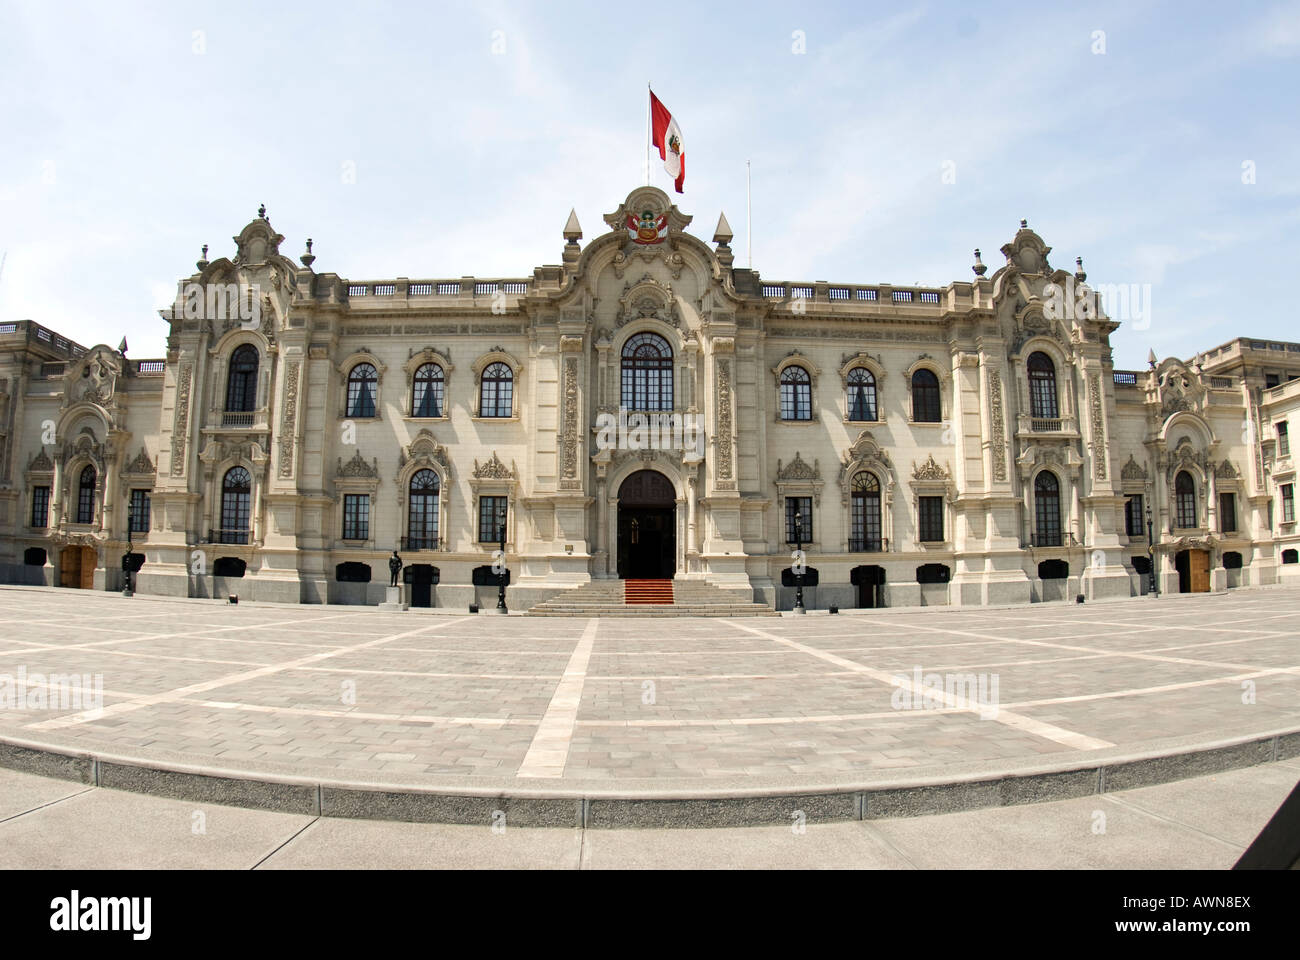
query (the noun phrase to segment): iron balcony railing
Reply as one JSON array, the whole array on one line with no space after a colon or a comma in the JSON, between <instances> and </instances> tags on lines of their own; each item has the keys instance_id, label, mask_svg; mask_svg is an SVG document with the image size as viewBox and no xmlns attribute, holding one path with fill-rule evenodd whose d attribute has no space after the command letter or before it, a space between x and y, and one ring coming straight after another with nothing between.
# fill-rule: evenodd
<instances>
[{"instance_id":1,"label":"iron balcony railing","mask_svg":"<svg viewBox=\"0 0 1300 960\"><path fill-rule=\"evenodd\" d=\"M435 551L439 549L440 539L435 536L404 536L400 538L401 549L409 551Z\"/></svg>"},{"instance_id":2,"label":"iron balcony railing","mask_svg":"<svg viewBox=\"0 0 1300 960\"><path fill-rule=\"evenodd\" d=\"M868 539L859 539L849 538L848 545L849 552L858 553L888 552L888 544L889 542L887 538Z\"/></svg>"},{"instance_id":3,"label":"iron balcony railing","mask_svg":"<svg viewBox=\"0 0 1300 960\"><path fill-rule=\"evenodd\" d=\"M249 544L251 536L251 531L247 529L210 529L208 539L209 543L236 544Z\"/></svg>"},{"instance_id":4,"label":"iron balcony railing","mask_svg":"<svg viewBox=\"0 0 1300 960\"><path fill-rule=\"evenodd\" d=\"M222 416L222 427L249 427L253 426L255 414L252 412L237 412L225 411Z\"/></svg>"}]
</instances>

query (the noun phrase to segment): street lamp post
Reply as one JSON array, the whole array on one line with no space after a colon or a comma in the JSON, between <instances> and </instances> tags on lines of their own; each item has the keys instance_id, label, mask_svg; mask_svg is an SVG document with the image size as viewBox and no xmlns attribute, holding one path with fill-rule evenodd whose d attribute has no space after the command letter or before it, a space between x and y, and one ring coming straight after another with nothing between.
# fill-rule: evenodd
<instances>
[{"instance_id":1,"label":"street lamp post","mask_svg":"<svg viewBox=\"0 0 1300 960\"><path fill-rule=\"evenodd\" d=\"M806 614L803 597L804 571L805 566L802 547L802 517L801 512L796 512L794 520L796 539L796 593L793 612L799 615Z\"/></svg>"},{"instance_id":2,"label":"street lamp post","mask_svg":"<svg viewBox=\"0 0 1300 960\"><path fill-rule=\"evenodd\" d=\"M1154 596L1159 596L1158 580L1156 574L1156 559L1154 549L1153 524L1151 508L1149 502L1146 508L1146 519L1148 531L1149 579L1149 593Z\"/></svg>"},{"instance_id":3,"label":"street lamp post","mask_svg":"<svg viewBox=\"0 0 1300 960\"><path fill-rule=\"evenodd\" d=\"M133 532L134 504L128 500L128 536L127 551L122 558L123 586L122 593L123 597L133 597L133 592L131 580L131 554L133 550L132 536Z\"/></svg>"},{"instance_id":4,"label":"street lamp post","mask_svg":"<svg viewBox=\"0 0 1300 960\"><path fill-rule=\"evenodd\" d=\"M497 613L504 615L508 613L505 596L506 582L508 571L505 562L506 534L506 527L504 522L498 521L498 536L500 548L501 564L501 569L498 575L498 590Z\"/></svg>"}]
</instances>

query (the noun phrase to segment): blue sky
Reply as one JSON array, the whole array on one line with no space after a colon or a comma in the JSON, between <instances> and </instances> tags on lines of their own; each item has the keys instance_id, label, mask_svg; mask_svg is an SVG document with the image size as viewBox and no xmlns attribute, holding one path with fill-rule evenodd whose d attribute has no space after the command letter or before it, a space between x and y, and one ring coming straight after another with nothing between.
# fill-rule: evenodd
<instances>
[{"instance_id":1,"label":"blue sky","mask_svg":"<svg viewBox=\"0 0 1300 960\"><path fill-rule=\"evenodd\" d=\"M745 159L753 161L753 264L766 279L938 285L969 277L974 247L995 270L1022 217L1053 247L1052 264L1070 269L1081 254L1091 282L1152 285L1149 329L1126 324L1114 338L1117 367L1142 367L1148 349L1183 357L1241 335L1300 340L1288 296L1300 257L1299 4L1114 3L1060 11L1051 4L540 4L75 4L0 0L0 321L31 318L88 345L129 337L133 357L161 356L167 327L157 314L208 242L212 259L234 252L231 240L263 202L291 257L313 237L318 269L356 279L529 275L535 265L560 262L563 223L574 206L589 241L605 228L600 219L643 179L646 80L680 121L689 162L681 209L696 218L689 230L709 240L721 209L732 222L739 265L745 262ZM656 160L651 182L672 189Z\"/></svg>"}]
</instances>

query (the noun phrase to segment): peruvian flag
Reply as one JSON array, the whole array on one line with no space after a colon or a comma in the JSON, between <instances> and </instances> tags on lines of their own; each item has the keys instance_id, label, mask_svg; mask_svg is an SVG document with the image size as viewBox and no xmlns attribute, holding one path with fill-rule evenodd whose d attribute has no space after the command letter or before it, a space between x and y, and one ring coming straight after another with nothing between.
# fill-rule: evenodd
<instances>
[{"instance_id":1,"label":"peruvian flag","mask_svg":"<svg viewBox=\"0 0 1300 960\"><path fill-rule=\"evenodd\" d=\"M650 101L652 124L652 142L659 150L660 156L664 161L665 170L674 181L676 193L683 193L683 185L685 173L685 157L682 133L674 117L651 91Z\"/></svg>"}]
</instances>

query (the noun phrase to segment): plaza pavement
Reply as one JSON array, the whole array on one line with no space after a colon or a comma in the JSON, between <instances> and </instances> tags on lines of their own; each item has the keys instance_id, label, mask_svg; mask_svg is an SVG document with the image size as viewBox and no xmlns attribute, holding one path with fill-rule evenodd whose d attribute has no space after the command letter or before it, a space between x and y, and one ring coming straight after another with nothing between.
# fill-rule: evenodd
<instances>
[{"instance_id":1,"label":"plaza pavement","mask_svg":"<svg viewBox=\"0 0 1300 960\"><path fill-rule=\"evenodd\" d=\"M635 869L1230 869L1300 778L1300 758L1101 796L916 818L723 829L532 829L504 823L477 826L336 819L196 803L92 787L0 769L0 867L12 869Z\"/></svg>"},{"instance_id":2,"label":"plaza pavement","mask_svg":"<svg viewBox=\"0 0 1300 960\"><path fill-rule=\"evenodd\" d=\"M1101 784L1106 764L1258 739L1226 767L1300 756L1300 591L1284 588L1082 605L1050 604L1005 609L889 610L859 616L739 619L583 620L378 612L372 608L171 600L49 588L3 587L0 591L0 676L65 673L102 676L103 708L0 709L0 764L39 771L3 742L162 767L296 781L533 797L552 795L673 797L843 790L944 783L1044 771L1076 771L1071 791L980 801L966 806L1096 792L1218 769L1212 763ZM996 710L976 709L948 698L925 705L913 678L972 674L998 686ZM891 814L857 809L856 818Z\"/></svg>"}]
</instances>

